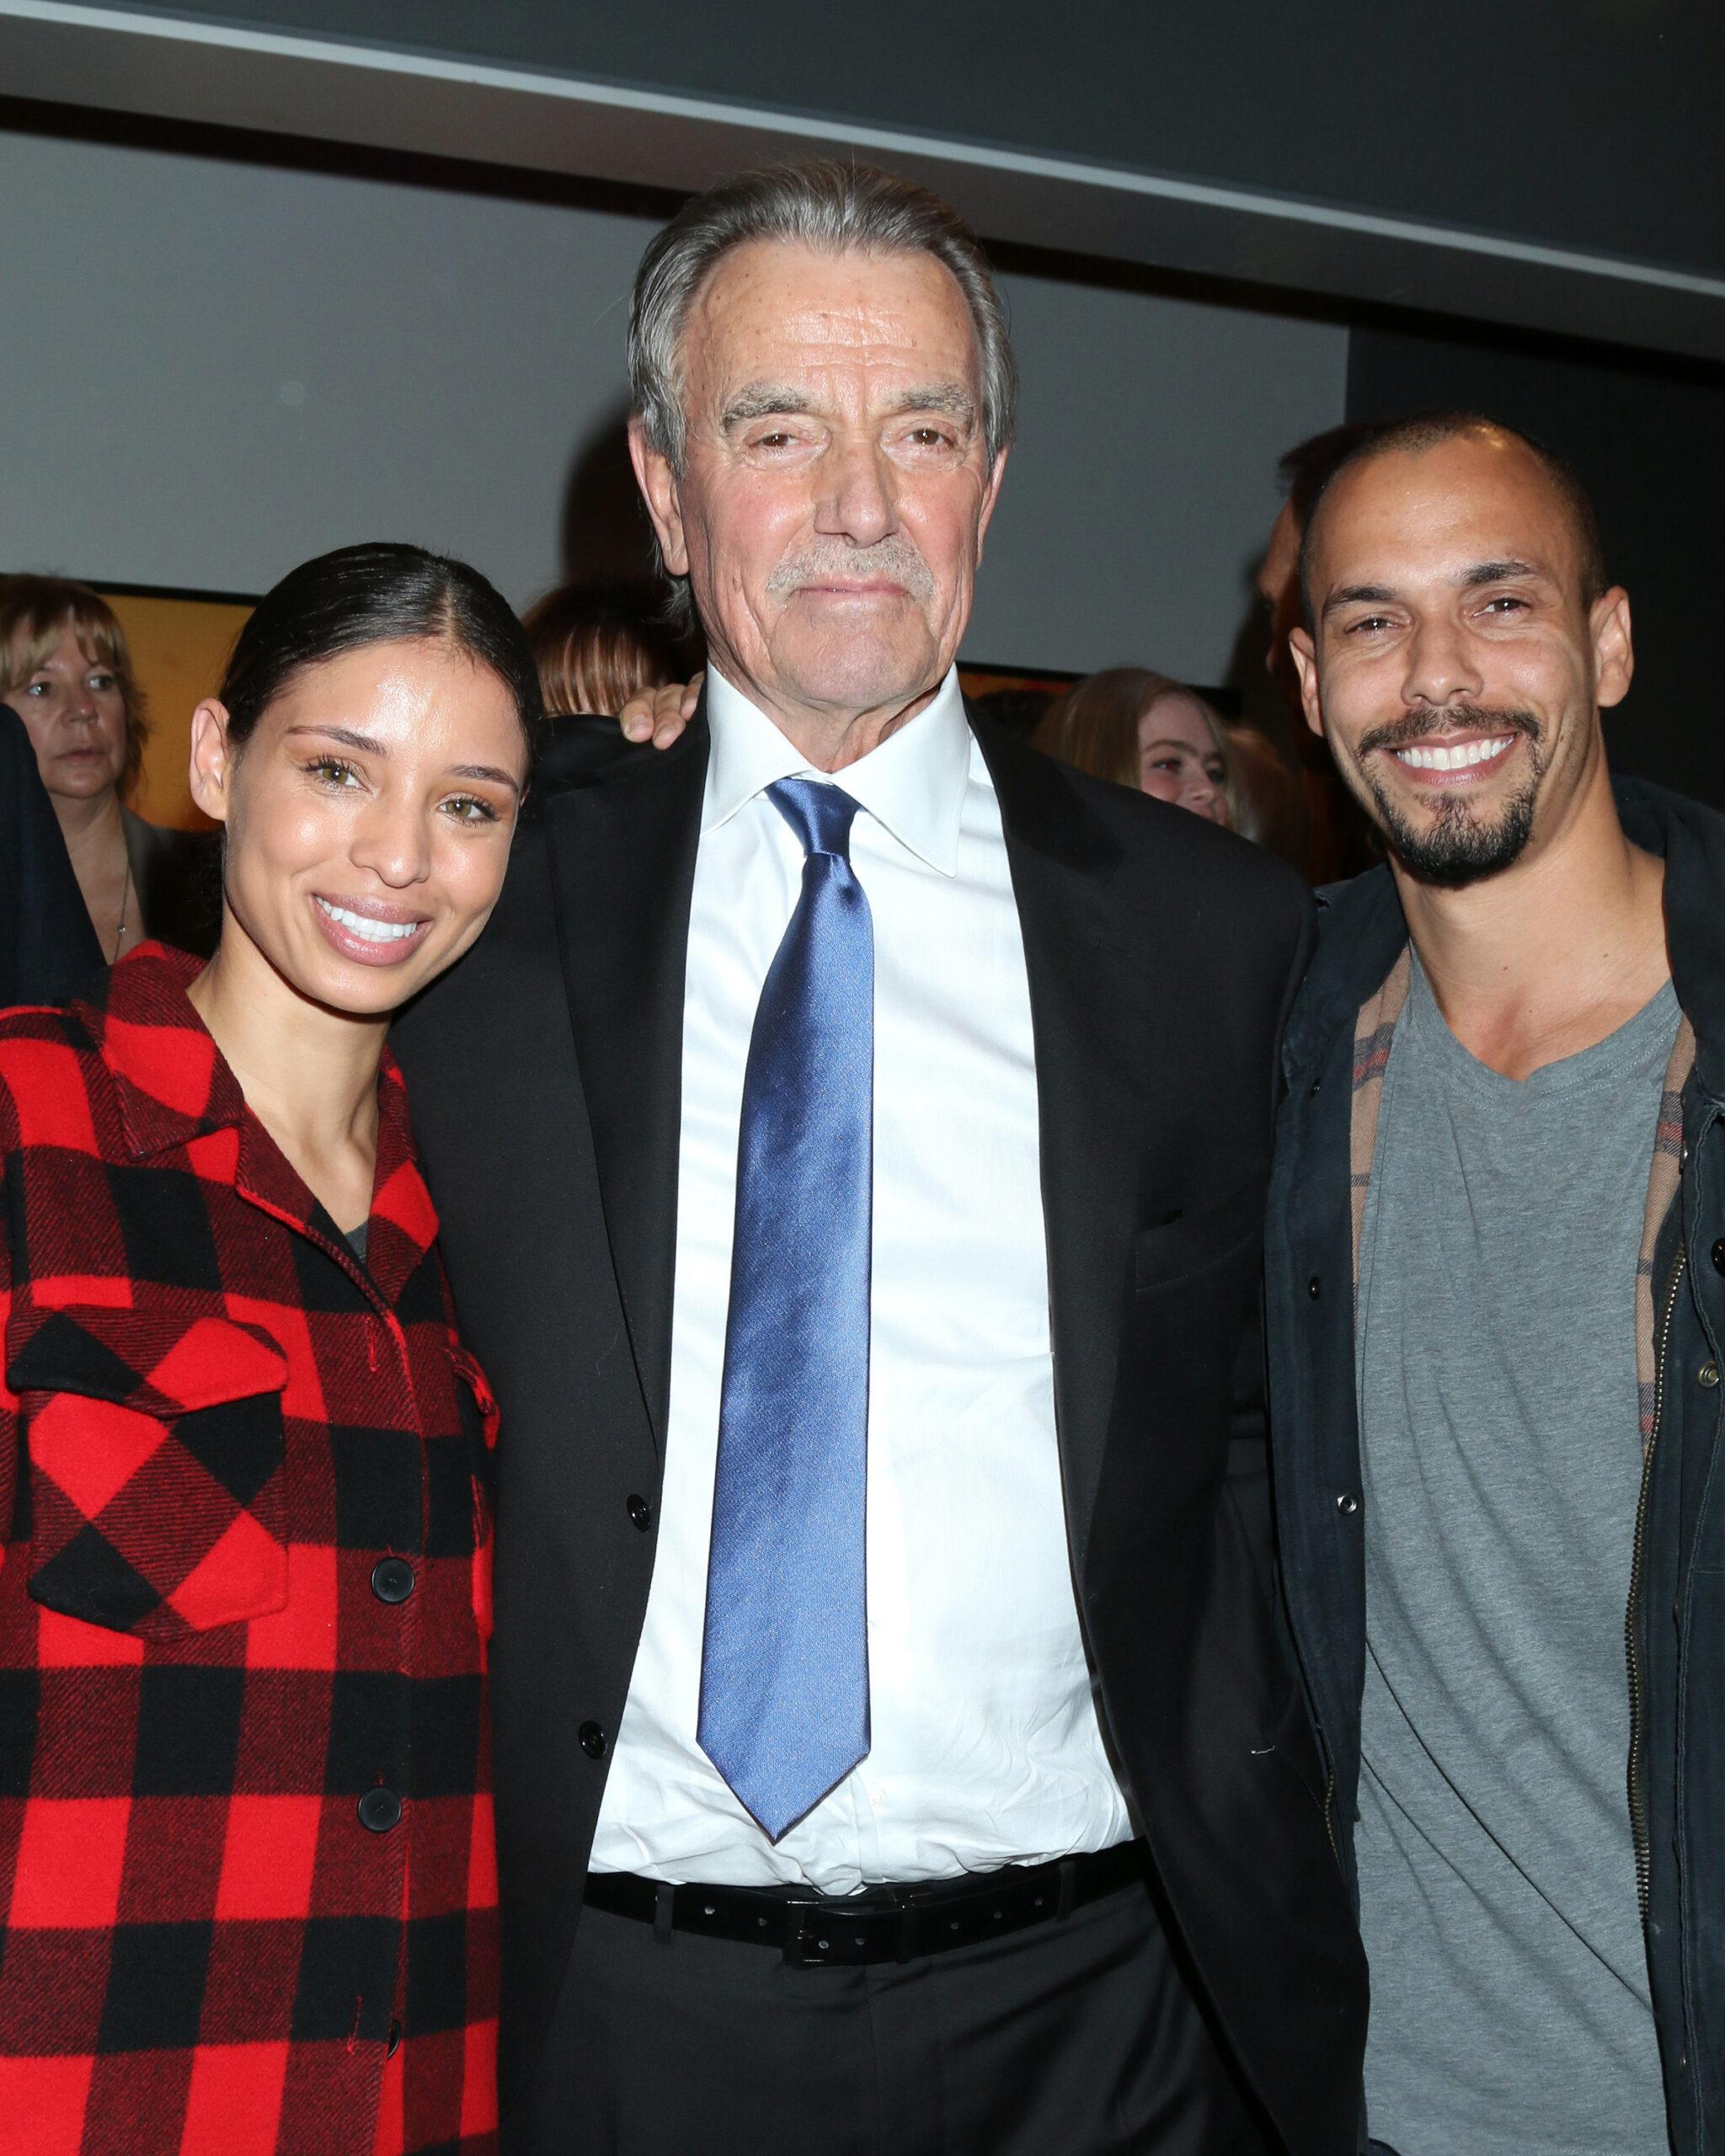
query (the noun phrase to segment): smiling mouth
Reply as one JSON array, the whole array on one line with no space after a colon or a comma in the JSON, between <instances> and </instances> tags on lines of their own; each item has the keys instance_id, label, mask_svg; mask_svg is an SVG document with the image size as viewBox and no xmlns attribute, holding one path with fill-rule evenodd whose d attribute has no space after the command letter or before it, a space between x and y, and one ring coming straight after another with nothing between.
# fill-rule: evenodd
<instances>
[{"instance_id":1,"label":"smiling mouth","mask_svg":"<svg viewBox=\"0 0 1725 2156\"><path fill-rule=\"evenodd\" d=\"M1429 742L1414 743L1392 751L1397 761L1407 768L1442 773L1453 773L1475 769L1497 760L1514 743L1516 734L1511 733L1447 744Z\"/></svg>"},{"instance_id":2,"label":"smiling mouth","mask_svg":"<svg viewBox=\"0 0 1725 2156\"><path fill-rule=\"evenodd\" d=\"M429 929L430 923L427 917L374 915L317 894L313 899L319 921L327 939L346 956L369 963L389 963L406 956Z\"/></svg>"}]
</instances>

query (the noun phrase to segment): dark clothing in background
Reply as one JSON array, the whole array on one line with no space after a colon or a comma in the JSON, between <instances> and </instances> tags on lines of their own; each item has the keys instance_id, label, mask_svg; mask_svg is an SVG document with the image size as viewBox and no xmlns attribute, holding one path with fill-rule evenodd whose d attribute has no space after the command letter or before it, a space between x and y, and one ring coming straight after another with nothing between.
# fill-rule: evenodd
<instances>
[{"instance_id":1,"label":"dark clothing in background","mask_svg":"<svg viewBox=\"0 0 1725 2156\"><path fill-rule=\"evenodd\" d=\"M103 959L28 733L12 707L0 703L0 1008L16 1004L58 1005L89 985L101 972Z\"/></svg>"},{"instance_id":2,"label":"dark clothing in background","mask_svg":"<svg viewBox=\"0 0 1725 2156\"><path fill-rule=\"evenodd\" d=\"M1725 819L1693 802L1634 781L1616 787L1625 829L1633 843L1664 858L1667 945L1677 1000L1696 1033L1696 1063L1660 1144L1681 1148L1680 1187L1652 1249L1655 1367L1641 1498L1640 1556L1628 1617L1636 1677L1625 1655L1626 1723L1638 1737L1631 1795L1638 1867L1644 1886L1643 1929L1672 2149L1680 2156L1725 2148L1725 1487L1713 1470L1721 1432L1720 1345L1725 1339ZM1326 1758L1327 1809L1345 1870L1353 1881L1366 1646L1365 1550L1353 1316L1353 1096L1382 1065L1371 1042L1355 1049L1361 1007L1384 986L1408 941L1390 871L1383 867L1322 896L1319 949L1288 1027L1268 1224L1268 1337L1280 1556L1288 1611Z\"/></svg>"},{"instance_id":3,"label":"dark clothing in background","mask_svg":"<svg viewBox=\"0 0 1725 2156\"><path fill-rule=\"evenodd\" d=\"M1339 2156L1354 2145L1365 2007L1365 1967L1323 1819L1320 1767L1227 1478L1236 1359L1260 1266L1279 1028L1309 947L1306 897L1291 872L1190 814L1065 770L973 718L997 792L1021 923L1035 1042L1059 1432L1074 1578L1107 1737L1151 1849L1175 1934L1228 2052L1295 2156ZM503 1414L494 1704L505 1957L502 2073L506 2143L522 2156L560 2156L572 2143L562 2098L592 2040L576 1938L588 1854L648 1604L670 1366L686 945L709 740L700 719L670 751L630 750L608 725L556 740L488 934L396 1026L462 1322L496 1385ZM764 1949L758 1983L793 1988L799 1974ZM1156 2041L1155 1988L1141 1982L1142 2042ZM673 2035L637 2071L670 2072Z\"/></svg>"},{"instance_id":4,"label":"dark clothing in background","mask_svg":"<svg viewBox=\"0 0 1725 2156\"><path fill-rule=\"evenodd\" d=\"M214 953L221 927L220 834L153 825L122 808L126 844L146 937L206 958Z\"/></svg>"}]
</instances>

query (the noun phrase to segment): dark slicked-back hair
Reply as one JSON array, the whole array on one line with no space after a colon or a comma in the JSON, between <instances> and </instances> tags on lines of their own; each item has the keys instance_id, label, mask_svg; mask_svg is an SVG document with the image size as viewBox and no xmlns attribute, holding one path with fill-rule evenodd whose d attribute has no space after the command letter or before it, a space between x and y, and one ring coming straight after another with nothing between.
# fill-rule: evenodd
<instances>
[{"instance_id":1,"label":"dark slicked-back hair","mask_svg":"<svg viewBox=\"0 0 1725 2156\"><path fill-rule=\"evenodd\" d=\"M1568 462L1539 440L1484 413L1459 409L1435 409L1359 428L1359 439L1332 464L1313 494L1303 519L1299 567L1302 611L1308 630L1314 622L1310 581L1311 539L1318 509L1335 483L1349 469L1391 454L1416 455L1468 435L1493 433L1520 443L1541 465L1562 500L1576 542L1582 605L1589 608L1607 588L1601 533L1596 511L1585 485Z\"/></svg>"},{"instance_id":2,"label":"dark slicked-back hair","mask_svg":"<svg viewBox=\"0 0 1725 2156\"><path fill-rule=\"evenodd\" d=\"M227 740L237 751L250 739L264 712L302 672L355 650L396 641L430 641L446 644L495 675L511 696L527 744L530 766L538 747L543 713L537 671L527 635L507 603L481 574L463 562L403 543L376 542L344 547L297 566L263 598L238 632L218 695L228 712Z\"/></svg>"}]
</instances>

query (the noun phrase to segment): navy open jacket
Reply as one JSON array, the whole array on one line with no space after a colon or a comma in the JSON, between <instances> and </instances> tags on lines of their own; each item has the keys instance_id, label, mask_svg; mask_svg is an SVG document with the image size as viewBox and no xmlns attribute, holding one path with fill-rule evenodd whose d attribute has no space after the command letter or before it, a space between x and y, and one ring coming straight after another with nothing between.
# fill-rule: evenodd
<instances>
[{"instance_id":1,"label":"navy open jacket","mask_svg":"<svg viewBox=\"0 0 1725 2156\"><path fill-rule=\"evenodd\" d=\"M1654 1247L1658 1417L1646 1452L1641 1555L1626 1629L1625 1719L1637 1737L1631 1806L1645 1891L1645 1931L1674 2152L1725 2152L1725 1475L1715 1476L1725 1392L1717 1381L1725 1326L1725 819L1696 803L1636 781L1616 786L1625 829L1637 845L1664 857L1667 942L1675 990L1697 1038L1695 1064L1681 1097L1681 1182ZM1352 1886L1365 1633L1364 1535L1353 1331L1350 1122L1356 1020L1406 946L1407 929L1389 870L1381 867L1322 895L1318 950L1284 1036L1284 1076L1267 1231L1268 1329L1276 1508L1286 1604L1323 1753L1332 1834Z\"/></svg>"}]
</instances>

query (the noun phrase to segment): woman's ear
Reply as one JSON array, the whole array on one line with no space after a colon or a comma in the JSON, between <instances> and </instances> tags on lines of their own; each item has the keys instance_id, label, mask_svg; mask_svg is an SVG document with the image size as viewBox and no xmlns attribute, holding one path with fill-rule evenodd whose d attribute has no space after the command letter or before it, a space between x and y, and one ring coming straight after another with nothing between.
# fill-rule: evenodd
<instances>
[{"instance_id":1,"label":"woman's ear","mask_svg":"<svg viewBox=\"0 0 1725 2156\"><path fill-rule=\"evenodd\" d=\"M199 809L216 821L225 822L228 814L229 782L233 760L228 744L228 712L220 701L206 698L197 706L192 718L189 779L191 795Z\"/></svg>"}]
</instances>

